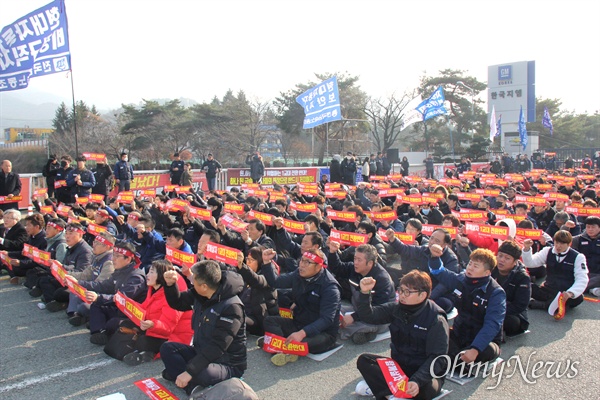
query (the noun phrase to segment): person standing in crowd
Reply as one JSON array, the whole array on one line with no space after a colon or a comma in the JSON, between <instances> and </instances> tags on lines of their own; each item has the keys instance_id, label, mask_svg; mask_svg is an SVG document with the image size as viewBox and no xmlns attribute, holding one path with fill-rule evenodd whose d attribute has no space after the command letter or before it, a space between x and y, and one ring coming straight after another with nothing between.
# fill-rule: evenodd
<instances>
[{"instance_id":1,"label":"person standing in crowd","mask_svg":"<svg viewBox=\"0 0 600 400\"><path fill-rule=\"evenodd\" d=\"M410 164L406 156L404 156L401 162L401 169L402 167L401 173L403 177L409 175L409 170Z\"/></svg>"},{"instance_id":2,"label":"person standing in crowd","mask_svg":"<svg viewBox=\"0 0 600 400\"><path fill-rule=\"evenodd\" d=\"M373 152L370 156L369 163L369 172L368 177L377 175L377 163L376 156Z\"/></svg>"},{"instance_id":3,"label":"person standing in crowd","mask_svg":"<svg viewBox=\"0 0 600 400\"><path fill-rule=\"evenodd\" d=\"M370 161L369 157L365 157L365 159L364 159L361 171L362 181L365 182L369 182L370 170Z\"/></svg>"},{"instance_id":4,"label":"person standing in crowd","mask_svg":"<svg viewBox=\"0 0 600 400\"><path fill-rule=\"evenodd\" d=\"M567 169L573 169L574 165L574 161L570 155L565 159L564 164L564 168Z\"/></svg>"},{"instance_id":5,"label":"person standing in crowd","mask_svg":"<svg viewBox=\"0 0 600 400\"><path fill-rule=\"evenodd\" d=\"M433 157L430 153L427 158L423 161L426 167L426 179L435 179L434 174L434 162Z\"/></svg>"},{"instance_id":6,"label":"person standing in crowd","mask_svg":"<svg viewBox=\"0 0 600 400\"><path fill-rule=\"evenodd\" d=\"M46 180L48 192L47 192L49 197L54 197L54 190L55 192L54 184L56 175L56 171L60 168L60 165L55 154L51 154L43 169L42 173Z\"/></svg>"},{"instance_id":7,"label":"person standing in crowd","mask_svg":"<svg viewBox=\"0 0 600 400\"><path fill-rule=\"evenodd\" d=\"M133 169L131 165L128 161L128 154L124 151L120 156L120 161L117 162L114 168L115 183L117 184L118 188L118 192L125 191L129 191L131 182L134 178Z\"/></svg>"},{"instance_id":8,"label":"person standing in crowd","mask_svg":"<svg viewBox=\"0 0 600 400\"><path fill-rule=\"evenodd\" d=\"M182 161L178 152L173 154L173 160L171 164L169 169L171 182L172 185L180 185L181 177L184 171L184 162Z\"/></svg>"},{"instance_id":9,"label":"person standing in crowd","mask_svg":"<svg viewBox=\"0 0 600 400\"><path fill-rule=\"evenodd\" d=\"M92 172L85 167L86 158L83 155L76 158L77 168L70 171L67 177L67 186L71 188L71 196L73 199L77 197L89 197L91 190L96 184L95 178Z\"/></svg>"},{"instance_id":10,"label":"person standing in crowd","mask_svg":"<svg viewBox=\"0 0 600 400\"><path fill-rule=\"evenodd\" d=\"M264 171L265 169L262 157L258 151L255 151L253 155L247 155L245 163L250 166L250 175L253 183L260 183L264 175Z\"/></svg>"},{"instance_id":11,"label":"person standing in crowd","mask_svg":"<svg viewBox=\"0 0 600 400\"><path fill-rule=\"evenodd\" d=\"M344 159L341 163L342 183L349 185L356 185L356 172L357 168L355 160L353 153L349 151Z\"/></svg>"},{"instance_id":12,"label":"person standing in crowd","mask_svg":"<svg viewBox=\"0 0 600 400\"><path fill-rule=\"evenodd\" d=\"M105 159L97 162L96 167L91 170L94 176L96 183L92 190L92 194L100 194L104 196L104 201L107 203L108 195L111 191L113 187L114 180L114 176L112 171L108 164L106 157Z\"/></svg>"},{"instance_id":13,"label":"person standing in crowd","mask_svg":"<svg viewBox=\"0 0 600 400\"><path fill-rule=\"evenodd\" d=\"M183 171L179 183L179 185L184 187L191 186L192 186L193 182L192 172L191 169L192 167L191 163L187 162L184 164Z\"/></svg>"},{"instance_id":14,"label":"person standing in crowd","mask_svg":"<svg viewBox=\"0 0 600 400\"><path fill-rule=\"evenodd\" d=\"M208 184L208 190L211 191L215 190L216 184L216 175L222 170L222 165L216 160L214 158L212 153L209 153L206 159L200 168L206 173L206 177Z\"/></svg>"},{"instance_id":15,"label":"person standing in crowd","mask_svg":"<svg viewBox=\"0 0 600 400\"><path fill-rule=\"evenodd\" d=\"M61 203L72 203L73 201L71 194L70 189L67 185L67 178L69 174L73 169L70 165L73 159L68 155L64 155L61 157L60 168L56 171L55 186L55 192L56 200Z\"/></svg>"},{"instance_id":16,"label":"person standing in crowd","mask_svg":"<svg viewBox=\"0 0 600 400\"><path fill-rule=\"evenodd\" d=\"M341 183L342 181L342 176L340 162L341 157L339 154L335 154L330 164L330 179L332 183Z\"/></svg>"},{"instance_id":17,"label":"person standing in crowd","mask_svg":"<svg viewBox=\"0 0 600 400\"><path fill-rule=\"evenodd\" d=\"M10 199L16 196L19 196L21 192L21 184L19 174L12 172L12 163L8 160L3 160L1 165L0 178L0 196L4 196L6 202L0 203L0 210L18 209L18 202L11 202Z\"/></svg>"}]
</instances>

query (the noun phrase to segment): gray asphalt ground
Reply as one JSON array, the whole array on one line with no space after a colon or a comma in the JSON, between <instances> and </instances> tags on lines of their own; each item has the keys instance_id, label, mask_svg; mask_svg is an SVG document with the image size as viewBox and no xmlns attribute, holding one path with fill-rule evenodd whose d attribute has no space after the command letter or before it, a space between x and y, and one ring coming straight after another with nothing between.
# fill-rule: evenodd
<instances>
[{"instance_id":1,"label":"gray asphalt ground","mask_svg":"<svg viewBox=\"0 0 600 400\"><path fill-rule=\"evenodd\" d=\"M89 343L89 330L70 326L64 313L52 313L36 308L37 300L30 297L24 287L9 285L7 275L0 276L0 399L92 399L119 392L125 395L128 400L148 399L133 383L138 380L154 377L180 398L186 398L184 392L159 377L163 367L161 360L135 367L130 367L105 355L100 347ZM520 356L528 382L523 378L519 367L514 360L505 368L498 385L498 377L478 378L464 386L446 381L444 388L453 391L444 399L600 399L600 373L598 367L600 352L600 303L585 302L581 306L569 311L563 321L556 321L543 311L530 311L531 333L510 339L501 349L504 361L515 355ZM359 346L346 342L341 350L320 363L306 358L282 367L276 367L269 362L269 356L255 346L256 337L250 336L248 343L248 369L243 377L262 399L364 399L354 394L354 388L361 378L356 366L356 358L363 352L389 355L389 341ZM558 364L560 373L565 371L567 362L575 363L568 372L575 377L546 378L548 368L544 367L536 373L544 376L532 379L532 368L538 361L555 362L550 372L555 372Z\"/></svg>"}]
</instances>

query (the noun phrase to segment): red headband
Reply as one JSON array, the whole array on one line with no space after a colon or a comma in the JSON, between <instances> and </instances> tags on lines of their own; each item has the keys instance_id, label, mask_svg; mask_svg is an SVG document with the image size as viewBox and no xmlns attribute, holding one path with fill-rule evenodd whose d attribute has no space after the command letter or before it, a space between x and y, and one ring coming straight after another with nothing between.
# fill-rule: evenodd
<instances>
[{"instance_id":1,"label":"red headband","mask_svg":"<svg viewBox=\"0 0 600 400\"><path fill-rule=\"evenodd\" d=\"M139 266L141 262L140 258L134 253L125 248L119 247L114 247L113 252L121 254L125 256L133 259L135 263L135 268L139 268Z\"/></svg>"},{"instance_id":2,"label":"red headband","mask_svg":"<svg viewBox=\"0 0 600 400\"><path fill-rule=\"evenodd\" d=\"M95 240L109 247L114 247L114 244L109 241L103 237L99 235L98 234L95 238Z\"/></svg>"},{"instance_id":3,"label":"red headband","mask_svg":"<svg viewBox=\"0 0 600 400\"><path fill-rule=\"evenodd\" d=\"M53 222L49 222L48 221L47 226L53 227L58 230L60 231L64 231L62 230L66 229L61 226Z\"/></svg>"},{"instance_id":4,"label":"red headband","mask_svg":"<svg viewBox=\"0 0 600 400\"><path fill-rule=\"evenodd\" d=\"M133 220L139 220L139 217L137 215L133 214L129 214L127 217L127 218L131 218Z\"/></svg>"},{"instance_id":5,"label":"red headband","mask_svg":"<svg viewBox=\"0 0 600 400\"><path fill-rule=\"evenodd\" d=\"M304 252L302 256L312 260L314 262L319 265L323 265L324 261L323 259L316 254L308 252Z\"/></svg>"},{"instance_id":6,"label":"red headband","mask_svg":"<svg viewBox=\"0 0 600 400\"><path fill-rule=\"evenodd\" d=\"M82 229L72 225L70 225L66 227L67 232L68 231L73 231L81 233L82 235L85 234L85 231Z\"/></svg>"}]
</instances>

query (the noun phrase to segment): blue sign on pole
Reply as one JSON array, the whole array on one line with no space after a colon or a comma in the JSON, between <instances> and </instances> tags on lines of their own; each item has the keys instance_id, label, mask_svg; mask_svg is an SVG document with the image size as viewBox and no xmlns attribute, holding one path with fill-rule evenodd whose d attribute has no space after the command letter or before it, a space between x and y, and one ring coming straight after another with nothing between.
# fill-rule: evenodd
<instances>
[{"instance_id":1,"label":"blue sign on pole","mask_svg":"<svg viewBox=\"0 0 600 400\"><path fill-rule=\"evenodd\" d=\"M304 109L305 113L303 128L307 129L333 121L342 120L339 94L336 76L324 81L318 85L308 90L295 99Z\"/></svg>"},{"instance_id":2,"label":"blue sign on pole","mask_svg":"<svg viewBox=\"0 0 600 400\"><path fill-rule=\"evenodd\" d=\"M423 115L423 121L425 121L436 116L441 115L447 114L447 110L444 106L445 98L442 86L439 86L432 94L429 98L423 101L416 109Z\"/></svg>"}]
</instances>

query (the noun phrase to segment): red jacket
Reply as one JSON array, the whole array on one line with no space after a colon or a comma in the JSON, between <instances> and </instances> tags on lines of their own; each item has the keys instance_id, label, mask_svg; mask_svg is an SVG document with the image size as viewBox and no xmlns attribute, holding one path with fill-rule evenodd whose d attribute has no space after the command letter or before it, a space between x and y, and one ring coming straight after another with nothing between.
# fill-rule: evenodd
<instances>
[{"instance_id":1,"label":"red jacket","mask_svg":"<svg viewBox=\"0 0 600 400\"><path fill-rule=\"evenodd\" d=\"M154 327L148 329L146 334L151 337L163 338L169 341L190 344L193 334L191 319L193 311L189 311L183 312L172 309L168 304L165 295L163 287L153 293L153 288L149 287L146 299L141 305L146 311L145 320L150 320L154 323ZM186 291L187 287L183 278L179 275L178 286L180 291Z\"/></svg>"}]
</instances>

